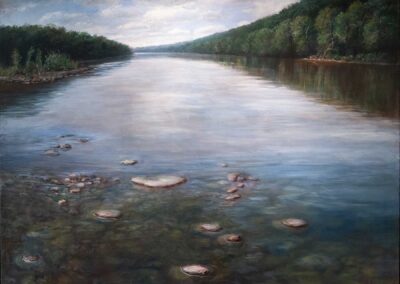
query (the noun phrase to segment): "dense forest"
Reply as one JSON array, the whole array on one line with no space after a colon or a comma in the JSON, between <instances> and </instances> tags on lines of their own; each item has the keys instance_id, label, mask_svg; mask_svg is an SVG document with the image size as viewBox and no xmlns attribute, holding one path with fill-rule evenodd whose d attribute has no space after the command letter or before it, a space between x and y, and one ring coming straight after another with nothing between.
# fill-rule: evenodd
<instances>
[{"instance_id":1,"label":"dense forest","mask_svg":"<svg viewBox=\"0 0 400 284\"><path fill-rule=\"evenodd\" d=\"M180 52L212 53L219 54L248 55L286 57L303 57L315 55L321 58L326 58L368 61L399 61L399 0L370 0L366 1L358 0L303 0L284 9L278 14L263 18L251 24L189 42L166 46L153 47L152 50Z\"/></svg>"},{"instance_id":2,"label":"dense forest","mask_svg":"<svg viewBox=\"0 0 400 284\"><path fill-rule=\"evenodd\" d=\"M100 36L94 36L84 32L66 31L63 27L29 25L23 26L0 26L0 66L3 71L5 70L9 73L37 73L43 70L48 71L72 69L77 66L76 60L84 60L99 59L130 54L132 50L127 46Z\"/></svg>"}]
</instances>

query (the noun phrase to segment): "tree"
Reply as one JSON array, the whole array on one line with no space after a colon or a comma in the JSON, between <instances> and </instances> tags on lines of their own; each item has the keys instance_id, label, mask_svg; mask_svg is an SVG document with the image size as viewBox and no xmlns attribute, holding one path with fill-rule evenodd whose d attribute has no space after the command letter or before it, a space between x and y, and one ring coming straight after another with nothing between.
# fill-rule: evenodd
<instances>
[{"instance_id":1,"label":"tree","mask_svg":"<svg viewBox=\"0 0 400 284\"><path fill-rule=\"evenodd\" d=\"M294 53L293 42L291 28L291 24L289 19L282 21L276 28L274 35L274 41L273 43L277 54L275 55L288 56L292 56Z\"/></svg>"},{"instance_id":2,"label":"tree","mask_svg":"<svg viewBox=\"0 0 400 284\"><path fill-rule=\"evenodd\" d=\"M14 49L12 53L11 59L12 65L12 69L15 71L13 72L18 72L18 71L20 67L21 61L21 57L17 49Z\"/></svg>"},{"instance_id":3,"label":"tree","mask_svg":"<svg viewBox=\"0 0 400 284\"><path fill-rule=\"evenodd\" d=\"M296 55L301 56L306 56L312 54L313 50L313 46L315 45L315 33L312 20L307 16L297 16L291 23L291 27L293 42L295 50Z\"/></svg>"},{"instance_id":4,"label":"tree","mask_svg":"<svg viewBox=\"0 0 400 284\"><path fill-rule=\"evenodd\" d=\"M337 10L333 8L328 7L322 10L321 10L317 17L315 21L315 27L318 33L317 39L318 47L318 51L321 56L325 57L329 54L331 54L334 52L336 45L335 47L334 27L335 17L337 13Z\"/></svg>"}]
</instances>

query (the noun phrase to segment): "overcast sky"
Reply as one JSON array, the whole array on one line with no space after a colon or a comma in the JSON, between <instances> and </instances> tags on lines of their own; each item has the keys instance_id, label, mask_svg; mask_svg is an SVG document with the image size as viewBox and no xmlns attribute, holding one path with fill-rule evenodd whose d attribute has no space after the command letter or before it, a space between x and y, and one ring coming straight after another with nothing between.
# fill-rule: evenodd
<instances>
[{"instance_id":1,"label":"overcast sky","mask_svg":"<svg viewBox=\"0 0 400 284\"><path fill-rule=\"evenodd\" d=\"M134 47L172 43L194 39L249 23L264 16L274 14L297 0L0 0L0 25L42 24L40 25L52 24L65 27L71 30L83 31L104 36L127 44Z\"/></svg>"}]
</instances>

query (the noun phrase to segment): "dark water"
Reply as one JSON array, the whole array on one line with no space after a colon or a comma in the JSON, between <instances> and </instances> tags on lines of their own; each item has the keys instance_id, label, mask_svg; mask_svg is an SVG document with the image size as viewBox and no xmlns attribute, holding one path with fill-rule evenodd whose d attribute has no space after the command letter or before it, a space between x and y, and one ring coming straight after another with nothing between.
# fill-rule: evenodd
<instances>
[{"instance_id":1,"label":"dark water","mask_svg":"<svg viewBox=\"0 0 400 284\"><path fill-rule=\"evenodd\" d=\"M399 175L398 72L394 67L383 66L316 64L297 61L248 59L239 57L174 56L173 55L138 55L130 60L102 64L85 76L33 87L1 86L1 138L2 282L9 283L398 283ZM97 174L108 178L119 177L121 181L71 195L62 185L59 196L48 190L52 185L41 180L43 176L65 177L70 173ZM174 174L187 176L187 183L171 190L143 190L132 185L130 179L133 175ZM228 203L222 200L229 185L225 176L231 171L242 171L260 179L254 187L242 189L240 201ZM203 278L185 277L178 266L201 262L213 268L213 274ZM301 217L309 222L309 227L299 231L288 230L278 225L280 218ZM123 217L113 222L98 221L91 213L98 209L120 209ZM218 235L238 232L245 239L241 246L225 246L218 243ZM221 233L207 235L195 231L196 225L205 222L219 222L223 229ZM57 143L71 143L72 149L53 158L42 154ZM41 255L40 261L32 265L21 263L21 255ZM137 159L139 163L131 167L119 165L122 159ZM66 209L57 205L59 198L69 199L70 206ZM78 143L80 137L90 138L88 143ZM58 138L66 133L74 136Z\"/></svg>"}]
</instances>

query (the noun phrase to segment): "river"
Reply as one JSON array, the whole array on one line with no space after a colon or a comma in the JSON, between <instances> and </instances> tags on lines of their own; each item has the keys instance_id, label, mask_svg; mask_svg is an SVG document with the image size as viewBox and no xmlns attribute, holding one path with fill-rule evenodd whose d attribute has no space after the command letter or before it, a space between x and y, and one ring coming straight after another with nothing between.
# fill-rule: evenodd
<instances>
[{"instance_id":1,"label":"river","mask_svg":"<svg viewBox=\"0 0 400 284\"><path fill-rule=\"evenodd\" d=\"M325 64L300 61L219 56L156 54L138 54L130 59L99 64L91 73L49 84L30 86L0 86L0 148L2 235L2 280L6 283L315 283L394 283L398 282L399 158L399 73L396 67L346 64ZM72 195L63 185L55 194L46 176L66 177L72 173L101 176L110 179L119 177L120 181ZM184 184L168 190L146 190L131 184L132 175L180 174L189 180ZM225 177L236 170L260 179L240 190L241 198L233 203L223 199L230 184ZM213 271L206 277L188 277L180 271L179 266L194 263L207 264ZM92 211L100 208L119 209L123 215L117 220L105 222L94 218ZM292 217L306 219L309 225L302 230L291 230L280 225L279 220ZM224 230L213 234L200 233L195 229L199 223L218 222ZM226 233L239 233L244 240L238 245L222 245L217 238ZM73 147L68 151L59 151L59 156L48 156L43 152L60 143L68 143ZM31 265L20 261L25 254L40 255L40 261ZM123 159L135 159L139 162L132 166L120 165ZM57 205L60 198L69 200L67 208ZM89 139L81 144L81 138Z\"/></svg>"}]
</instances>

